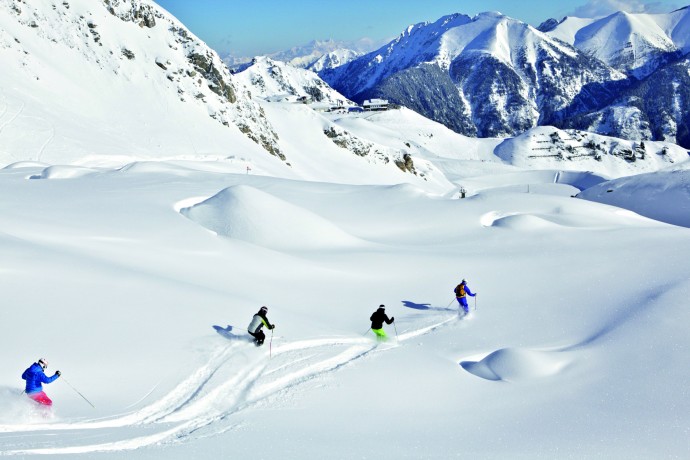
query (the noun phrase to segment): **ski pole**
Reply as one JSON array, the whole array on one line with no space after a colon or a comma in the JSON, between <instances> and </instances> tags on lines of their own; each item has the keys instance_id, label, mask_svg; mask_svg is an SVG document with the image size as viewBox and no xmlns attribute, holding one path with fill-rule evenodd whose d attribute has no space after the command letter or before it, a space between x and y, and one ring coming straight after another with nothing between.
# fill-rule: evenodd
<instances>
[{"instance_id":1,"label":"ski pole","mask_svg":"<svg viewBox=\"0 0 690 460\"><path fill-rule=\"evenodd\" d=\"M450 307L455 300L456 302L456 298L453 298L446 308L449 309L447 308L451 308Z\"/></svg>"},{"instance_id":2,"label":"ski pole","mask_svg":"<svg viewBox=\"0 0 690 460\"><path fill-rule=\"evenodd\" d=\"M371 329L371 327L367 329L362 335L366 335Z\"/></svg>"},{"instance_id":3,"label":"ski pole","mask_svg":"<svg viewBox=\"0 0 690 460\"><path fill-rule=\"evenodd\" d=\"M396 341L399 341L397 327L394 321L393 322L394 328L396 335Z\"/></svg>"},{"instance_id":4,"label":"ski pole","mask_svg":"<svg viewBox=\"0 0 690 460\"><path fill-rule=\"evenodd\" d=\"M273 329L271 329L271 338L269 344L269 360L272 356L272 345L273 333Z\"/></svg>"},{"instance_id":5,"label":"ski pole","mask_svg":"<svg viewBox=\"0 0 690 460\"><path fill-rule=\"evenodd\" d=\"M476 312L477 308L477 296L475 293L474 309Z\"/></svg>"},{"instance_id":6,"label":"ski pole","mask_svg":"<svg viewBox=\"0 0 690 460\"><path fill-rule=\"evenodd\" d=\"M82 394L65 379L62 376L61 380L63 381L71 388L80 396L90 405L95 409L95 406Z\"/></svg>"}]
</instances>

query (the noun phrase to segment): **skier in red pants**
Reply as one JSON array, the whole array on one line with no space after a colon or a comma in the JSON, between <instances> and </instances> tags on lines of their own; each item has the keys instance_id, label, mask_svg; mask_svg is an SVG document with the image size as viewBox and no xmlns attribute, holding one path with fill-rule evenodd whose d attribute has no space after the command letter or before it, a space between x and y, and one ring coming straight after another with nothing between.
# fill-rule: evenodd
<instances>
[{"instance_id":1,"label":"skier in red pants","mask_svg":"<svg viewBox=\"0 0 690 460\"><path fill-rule=\"evenodd\" d=\"M61 375L60 371L56 371L54 375L49 378L44 372L48 365L47 359L41 358L24 371L22 377L26 382L26 386L25 391L28 397L42 405L48 406L52 406L52 401L41 388L43 383L50 384Z\"/></svg>"}]
</instances>

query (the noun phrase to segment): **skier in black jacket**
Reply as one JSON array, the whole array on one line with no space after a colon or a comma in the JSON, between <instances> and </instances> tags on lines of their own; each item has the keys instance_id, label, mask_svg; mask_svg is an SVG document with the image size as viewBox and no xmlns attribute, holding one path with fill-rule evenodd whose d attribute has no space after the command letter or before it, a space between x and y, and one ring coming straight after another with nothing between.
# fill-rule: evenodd
<instances>
[{"instance_id":1,"label":"skier in black jacket","mask_svg":"<svg viewBox=\"0 0 690 460\"><path fill-rule=\"evenodd\" d=\"M390 324L394 322L394 317L388 318L385 312L385 305L380 305L378 309L371 315L370 319L372 323L371 326L372 331L376 334L378 340L383 341L387 340L387 336L383 328L383 323Z\"/></svg>"}]
</instances>

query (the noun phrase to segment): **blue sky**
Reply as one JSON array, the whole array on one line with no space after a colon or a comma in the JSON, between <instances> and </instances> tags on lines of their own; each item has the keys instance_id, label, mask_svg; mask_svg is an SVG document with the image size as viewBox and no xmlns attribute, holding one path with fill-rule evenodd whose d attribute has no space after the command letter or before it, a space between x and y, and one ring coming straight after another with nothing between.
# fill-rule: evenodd
<instances>
[{"instance_id":1,"label":"blue sky","mask_svg":"<svg viewBox=\"0 0 690 460\"><path fill-rule=\"evenodd\" d=\"M622 10L630 12L667 12L684 5L675 0L430 0L182 0L153 0L174 15L194 33L221 54L229 53L239 57L266 54L305 44L315 39L321 40L328 39L352 41L367 37L376 41L396 37L409 25L426 21L434 21L445 15L462 12L471 16L484 11L497 11L536 26L548 18L561 18L567 15L592 17Z\"/></svg>"}]
</instances>

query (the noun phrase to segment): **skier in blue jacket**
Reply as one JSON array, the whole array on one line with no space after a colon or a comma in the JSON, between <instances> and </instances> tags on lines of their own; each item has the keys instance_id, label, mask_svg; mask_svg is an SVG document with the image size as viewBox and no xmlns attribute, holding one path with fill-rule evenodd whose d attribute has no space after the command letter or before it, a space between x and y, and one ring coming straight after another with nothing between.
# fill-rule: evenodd
<instances>
[{"instance_id":1,"label":"skier in blue jacket","mask_svg":"<svg viewBox=\"0 0 690 460\"><path fill-rule=\"evenodd\" d=\"M469 307L467 302L466 295L474 297L476 296L476 293L472 293L467 284L467 280L463 278L461 282L454 290L457 300L464 311L465 315L469 313Z\"/></svg>"},{"instance_id":2,"label":"skier in blue jacket","mask_svg":"<svg viewBox=\"0 0 690 460\"><path fill-rule=\"evenodd\" d=\"M48 366L48 361L42 357L23 372L22 377L26 382L25 391L28 397L40 404L47 406L52 406L52 401L41 388L43 383L50 384L61 375L61 371L56 371L54 375L50 377L46 376L45 371Z\"/></svg>"}]
</instances>

